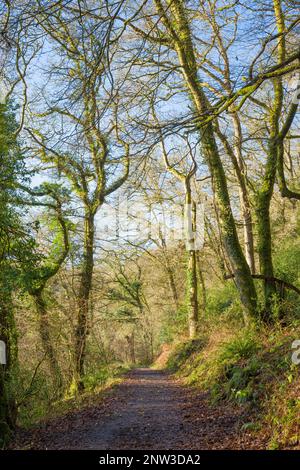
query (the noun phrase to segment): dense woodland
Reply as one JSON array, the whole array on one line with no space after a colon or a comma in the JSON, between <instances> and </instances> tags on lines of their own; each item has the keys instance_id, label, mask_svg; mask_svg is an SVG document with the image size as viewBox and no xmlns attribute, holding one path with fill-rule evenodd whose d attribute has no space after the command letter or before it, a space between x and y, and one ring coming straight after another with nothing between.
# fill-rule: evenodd
<instances>
[{"instance_id":1,"label":"dense woodland","mask_svg":"<svg viewBox=\"0 0 300 470\"><path fill-rule=\"evenodd\" d=\"M291 361L292 341L300 339L299 278L300 245L299 232L300 167L299 163L300 31L299 1L289 0L226 1L222 0L115 0L2 0L0 8L0 162L0 339L6 346L6 364L0 365L0 441L4 447L13 436L16 426L27 427L67 407L117 380L121 373L136 365L151 366L162 352L173 351L167 366L185 376L187 381L210 390L218 400L232 400L240 406L257 406L254 389L269 366L277 378L263 396L273 397L269 425L273 446L299 443L299 367ZM178 207L189 239L175 233L179 226L167 227L161 213L169 214ZM289 402L288 413L281 402L278 383ZM195 227L204 233L200 245L195 244ZM206 345L207 363L199 363ZM272 381L267 374L262 382L267 387ZM127 206L120 216L121 204Z\"/></svg>"}]
</instances>

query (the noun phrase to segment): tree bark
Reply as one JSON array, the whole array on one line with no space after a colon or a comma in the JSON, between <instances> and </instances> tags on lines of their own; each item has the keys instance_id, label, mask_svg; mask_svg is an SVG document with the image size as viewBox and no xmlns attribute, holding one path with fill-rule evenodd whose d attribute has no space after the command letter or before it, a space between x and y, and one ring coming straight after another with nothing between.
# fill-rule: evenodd
<instances>
[{"instance_id":1,"label":"tree bark","mask_svg":"<svg viewBox=\"0 0 300 470\"><path fill-rule=\"evenodd\" d=\"M246 260L252 274L254 274L255 270L254 243L252 223L252 218L250 201L245 178L245 172L241 149L241 141L242 137L241 133L240 122L236 114L233 118L234 125L235 139L234 149L230 144L226 136L221 131L218 124L216 126L216 133L223 144L225 149L231 160L237 177L239 188L239 194L241 217L243 221L243 228L245 255Z\"/></svg>"},{"instance_id":2,"label":"tree bark","mask_svg":"<svg viewBox=\"0 0 300 470\"><path fill-rule=\"evenodd\" d=\"M179 306L179 301L176 284L173 270L170 264L170 261L168 255L166 242L161 233L160 235L165 263L164 267L168 277L170 289L171 291L175 309L178 310Z\"/></svg>"},{"instance_id":3,"label":"tree bark","mask_svg":"<svg viewBox=\"0 0 300 470\"><path fill-rule=\"evenodd\" d=\"M287 289L292 290L298 294L300 295L300 289L298 288L294 285L288 282L283 280L276 277L271 278L267 278L261 274L253 274L252 276L254 279L267 280L271 281L279 285L280 285L280 290ZM224 276L225 280L234 278L234 274L228 274Z\"/></svg>"},{"instance_id":4,"label":"tree bark","mask_svg":"<svg viewBox=\"0 0 300 470\"><path fill-rule=\"evenodd\" d=\"M168 265L166 265L166 271L168 276L170 289L171 289L172 295L173 300L175 309L178 310L179 306L179 302L176 284L175 282L174 275L172 268Z\"/></svg>"},{"instance_id":5,"label":"tree bark","mask_svg":"<svg viewBox=\"0 0 300 470\"><path fill-rule=\"evenodd\" d=\"M196 248L195 244L196 218L196 204L192 199L190 181L186 180L186 206L185 215L186 219L185 222L187 230L188 255L187 278L188 311L188 320L189 336L191 340L197 336L198 324L198 293L197 270ZM192 214L189 214L190 210Z\"/></svg>"},{"instance_id":6,"label":"tree bark","mask_svg":"<svg viewBox=\"0 0 300 470\"><path fill-rule=\"evenodd\" d=\"M6 347L6 364L0 364L0 445L3 446L7 443L12 434L16 424L17 410L14 392L11 385L12 377L15 368L17 364L17 335L13 315L11 302L0 298L0 340L3 341Z\"/></svg>"},{"instance_id":7,"label":"tree bark","mask_svg":"<svg viewBox=\"0 0 300 470\"><path fill-rule=\"evenodd\" d=\"M84 248L83 259L78 298L78 313L77 324L75 334L75 386L80 393L84 388L83 376L84 378L84 366L86 350L86 340L88 332L89 308L89 302L92 285L92 281L94 262L94 214L88 211L86 212L85 218L84 241Z\"/></svg>"},{"instance_id":8,"label":"tree bark","mask_svg":"<svg viewBox=\"0 0 300 470\"><path fill-rule=\"evenodd\" d=\"M234 219L231 208L226 178L224 170L218 151L213 132L212 126L209 125L204 129L199 130L202 136L202 143L205 156L206 155L213 179L213 190L215 191L216 201L220 216L222 241L235 274L235 278L241 301L244 307L246 315L256 317L256 301L257 297L254 283L251 277L251 272L244 255L239 241Z\"/></svg>"},{"instance_id":9,"label":"tree bark","mask_svg":"<svg viewBox=\"0 0 300 470\"><path fill-rule=\"evenodd\" d=\"M272 257L272 239L271 232L270 209L270 202L273 191L273 177L275 178L274 174L272 178L265 178L264 190L260 191L257 196L256 201L257 234L257 245L260 267L260 273L267 278L264 283L265 310L263 313L264 318L267 320L270 316L272 308L272 303L277 292L276 288L276 284L272 279L274 276L274 271ZM272 173L276 173L276 168L275 166Z\"/></svg>"},{"instance_id":10,"label":"tree bark","mask_svg":"<svg viewBox=\"0 0 300 470\"><path fill-rule=\"evenodd\" d=\"M50 326L48 318L48 313L46 304L45 300L41 291L37 291L37 292L33 294L37 312L39 316L39 330L43 348L47 358L49 362L49 366L52 380L55 390L60 396L63 384L63 380L61 371L57 357L57 353L53 345L50 330Z\"/></svg>"},{"instance_id":11,"label":"tree bark","mask_svg":"<svg viewBox=\"0 0 300 470\"><path fill-rule=\"evenodd\" d=\"M132 332L132 333L126 336L127 344L128 342L129 354L129 359L131 364L135 364L136 363L135 350L135 341L134 332Z\"/></svg>"},{"instance_id":12,"label":"tree bark","mask_svg":"<svg viewBox=\"0 0 300 470\"><path fill-rule=\"evenodd\" d=\"M273 84L274 98L273 103L270 109L269 121L270 133L266 165L260 188L256 196L256 210L258 233L258 250L261 274L267 278L264 283L265 305L264 318L270 321L272 312L272 304L277 293L275 281L271 281L274 275L272 256L272 241L270 215L270 204L273 193L276 175L278 159L278 153L280 149L278 145L278 139L280 132L280 120L283 104L283 93L282 78L274 78ZM273 0L274 14L278 33L277 46L277 54L278 62L282 62L285 58L284 15L282 11L280 0Z\"/></svg>"},{"instance_id":13,"label":"tree bark","mask_svg":"<svg viewBox=\"0 0 300 470\"><path fill-rule=\"evenodd\" d=\"M246 260L250 269L251 274L255 274L255 265L254 246L253 227L251 209L249 197L246 184L244 163L242 153L242 134L240 120L236 113L233 114L233 122L235 138L235 143L234 147L238 166L237 176L239 183L239 195L242 219L243 223L244 238L245 254Z\"/></svg>"},{"instance_id":14,"label":"tree bark","mask_svg":"<svg viewBox=\"0 0 300 470\"><path fill-rule=\"evenodd\" d=\"M189 337L192 339L196 337L198 328L198 295L197 282L196 259L196 254L195 250L191 250L189 253L187 276L188 278L188 294L189 308L188 315Z\"/></svg>"},{"instance_id":15,"label":"tree bark","mask_svg":"<svg viewBox=\"0 0 300 470\"><path fill-rule=\"evenodd\" d=\"M202 301L201 307L201 311L205 316L207 299L206 296L206 288L205 281L203 273L201 266L201 263L199 251L197 251L196 256L197 267L198 275L201 287Z\"/></svg>"}]
</instances>

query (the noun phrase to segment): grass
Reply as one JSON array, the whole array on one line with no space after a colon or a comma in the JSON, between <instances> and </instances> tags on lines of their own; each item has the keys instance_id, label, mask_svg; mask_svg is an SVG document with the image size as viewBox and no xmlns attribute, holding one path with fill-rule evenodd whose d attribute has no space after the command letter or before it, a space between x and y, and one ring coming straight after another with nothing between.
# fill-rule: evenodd
<instances>
[{"instance_id":1,"label":"grass","mask_svg":"<svg viewBox=\"0 0 300 470\"><path fill-rule=\"evenodd\" d=\"M267 441L268 448L273 449L296 447L300 448L300 366L294 365L291 358L292 352L291 347L293 340L300 339L300 326L298 322L282 328L279 324L274 328L260 327L240 328L234 321L231 326L223 326L221 317L219 323L212 328L206 327L200 334L198 339L191 341L184 341L176 345L169 356L167 367L187 384L195 386L209 392L212 403L224 403L228 402L243 408L245 420L241 425L241 430L253 433L261 433Z\"/></svg>"},{"instance_id":2,"label":"grass","mask_svg":"<svg viewBox=\"0 0 300 470\"><path fill-rule=\"evenodd\" d=\"M103 365L97 369L88 372L84 379L85 388L84 393L78 395L70 394L69 389L62 398L54 401L51 392L51 388L48 381L44 380L43 376L38 376L36 382L35 387L32 391L31 394L20 408L18 419L18 426L27 428L39 422L63 415L71 411L78 410L96 403L116 386L124 380L124 374L132 368L128 365L114 363L116 364Z\"/></svg>"}]
</instances>

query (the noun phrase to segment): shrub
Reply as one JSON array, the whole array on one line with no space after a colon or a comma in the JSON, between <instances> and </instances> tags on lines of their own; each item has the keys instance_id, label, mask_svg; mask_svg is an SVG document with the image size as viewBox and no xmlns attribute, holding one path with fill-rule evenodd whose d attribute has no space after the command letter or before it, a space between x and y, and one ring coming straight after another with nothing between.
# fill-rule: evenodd
<instances>
[{"instance_id":1,"label":"shrub","mask_svg":"<svg viewBox=\"0 0 300 470\"><path fill-rule=\"evenodd\" d=\"M179 343L170 356L167 363L167 368L174 372L178 371L188 360L190 360L192 355L200 352L203 347L205 346L206 342L204 338L197 338L197 339L185 341L186 342Z\"/></svg>"},{"instance_id":2,"label":"shrub","mask_svg":"<svg viewBox=\"0 0 300 470\"><path fill-rule=\"evenodd\" d=\"M230 281L226 281L226 284L222 286L219 286L209 289L207 297L207 303L206 310L208 316L219 316L231 307L233 303L237 300L237 296L236 291L232 282Z\"/></svg>"},{"instance_id":3,"label":"shrub","mask_svg":"<svg viewBox=\"0 0 300 470\"><path fill-rule=\"evenodd\" d=\"M182 305L175 311L168 311L163 320L158 340L158 344L171 343L178 335L182 333L182 331L187 330L187 305Z\"/></svg>"}]
</instances>

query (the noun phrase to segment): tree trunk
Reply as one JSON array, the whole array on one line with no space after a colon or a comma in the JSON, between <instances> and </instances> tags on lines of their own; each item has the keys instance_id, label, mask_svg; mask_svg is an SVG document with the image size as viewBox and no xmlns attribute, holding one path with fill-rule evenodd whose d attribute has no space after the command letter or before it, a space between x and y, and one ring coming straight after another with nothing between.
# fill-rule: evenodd
<instances>
[{"instance_id":1,"label":"tree trunk","mask_svg":"<svg viewBox=\"0 0 300 470\"><path fill-rule=\"evenodd\" d=\"M135 364L136 363L135 352L135 341L134 332L130 333L132 334L126 336L127 344L128 342L129 354L129 359L131 364Z\"/></svg>"},{"instance_id":2,"label":"tree trunk","mask_svg":"<svg viewBox=\"0 0 300 470\"><path fill-rule=\"evenodd\" d=\"M257 230L258 250L260 266L260 273L267 278L264 282L265 310L264 315L265 320L269 320L272 308L272 303L276 294L276 283L269 278L274 278L274 273L272 257L272 249L271 228L269 208L270 204L271 193L269 192L260 192L257 197L256 211L257 217Z\"/></svg>"},{"instance_id":3,"label":"tree trunk","mask_svg":"<svg viewBox=\"0 0 300 470\"><path fill-rule=\"evenodd\" d=\"M0 299L0 340L2 341L1 346L5 348L6 364L0 364L0 446L3 447L8 441L12 434L16 424L17 413L17 409L15 400L14 391L11 384L13 377L14 370L17 365L17 335L13 315L11 302Z\"/></svg>"},{"instance_id":4,"label":"tree trunk","mask_svg":"<svg viewBox=\"0 0 300 470\"><path fill-rule=\"evenodd\" d=\"M179 306L179 302L177 290L173 271L171 267L170 266L166 266L166 271L168 276L170 289L171 289L172 295L173 300L175 309L178 310Z\"/></svg>"},{"instance_id":5,"label":"tree trunk","mask_svg":"<svg viewBox=\"0 0 300 470\"><path fill-rule=\"evenodd\" d=\"M203 272L201 267L201 263L199 251L197 251L196 256L197 267L198 275L201 287L202 301L201 307L201 311L205 316L207 299L206 296L206 287Z\"/></svg>"},{"instance_id":6,"label":"tree trunk","mask_svg":"<svg viewBox=\"0 0 300 470\"><path fill-rule=\"evenodd\" d=\"M94 215L87 211L85 218L84 247L83 261L80 282L78 298L78 312L77 325L75 333L75 387L79 392L83 391L84 387L83 379L84 375L84 367L86 348L86 340L88 332L89 308L89 302L92 285L93 268L94 264L93 256L94 252Z\"/></svg>"},{"instance_id":7,"label":"tree trunk","mask_svg":"<svg viewBox=\"0 0 300 470\"><path fill-rule=\"evenodd\" d=\"M196 218L196 204L192 200L190 183L189 179L186 183L186 198L185 223L187 231L186 235L187 239L188 256L187 277L188 312L188 322L189 336L191 339L196 338L198 326L198 294L197 271L196 249L195 242Z\"/></svg>"},{"instance_id":8,"label":"tree trunk","mask_svg":"<svg viewBox=\"0 0 300 470\"><path fill-rule=\"evenodd\" d=\"M251 211L247 201L243 196L241 189L240 191L240 200L241 212L243 223L244 241L245 251L245 255L247 263L250 269L251 274L255 274L255 267L254 246L253 227Z\"/></svg>"},{"instance_id":9,"label":"tree trunk","mask_svg":"<svg viewBox=\"0 0 300 470\"><path fill-rule=\"evenodd\" d=\"M169 282L170 289L171 291L175 309L178 310L179 306L179 302L176 284L173 270L170 264L170 261L168 255L166 242L161 233L160 236L163 250L163 254L165 262L165 270L167 274Z\"/></svg>"},{"instance_id":10,"label":"tree trunk","mask_svg":"<svg viewBox=\"0 0 300 470\"><path fill-rule=\"evenodd\" d=\"M213 179L213 188L216 198L216 203L218 208L221 225L220 229L222 237L223 244L235 274L236 284L239 292L240 298L245 310L245 315L255 317L256 313L257 297L255 288L251 273L240 244L231 207L226 178L224 170L218 151L213 132L212 126L208 125L205 130L201 129L202 143L205 156L206 155Z\"/></svg>"},{"instance_id":11,"label":"tree trunk","mask_svg":"<svg viewBox=\"0 0 300 470\"><path fill-rule=\"evenodd\" d=\"M188 280L188 293L189 309L188 316L189 336L191 339L195 338L197 334L198 324L198 295L197 282L196 259L196 251L194 250L189 251L187 276Z\"/></svg>"},{"instance_id":12,"label":"tree trunk","mask_svg":"<svg viewBox=\"0 0 300 470\"><path fill-rule=\"evenodd\" d=\"M52 381L56 392L60 395L62 390L63 382L61 370L59 364L59 362L57 358L57 354L53 345L50 332L50 326L48 318L48 313L46 303L43 297L42 291L38 291L33 294L34 300L39 318L39 330L43 348L48 360Z\"/></svg>"},{"instance_id":13,"label":"tree trunk","mask_svg":"<svg viewBox=\"0 0 300 470\"><path fill-rule=\"evenodd\" d=\"M239 195L241 211L241 214L243 222L244 239L245 253L246 260L250 269L251 274L255 274L255 266L254 245L253 228L251 208L246 184L244 163L242 153L242 133L240 121L238 115L234 112L233 118L233 122L235 138L235 145L234 145L237 164L237 176L239 183Z\"/></svg>"},{"instance_id":14,"label":"tree trunk","mask_svg":"<svg viewBox=\"0 0 300 470\"><path fill-rule=\"evenodd\" d=\"M283 105L283 93L282 78L273 79L274 100L270 108L269 123L270 134L269 141L269 145L265 170L261 183L260 188L256 196L256 209L258 232L258 249L261 274L267 277L264 284L265 304L264 318L269 322L272 318L272 305L277 294L275 282L269 279L274 277L274 273L272 257L272 241L270 217L270 204L273 193L275 181L281 142L278 138L280 131L280 122ZM284 61L285 57L285 35L283 34L285 30L284 17L280 0L274 0L273 4L278 34L277 43L277 54L279 63Z\"/></svg>"}]
</instances>

